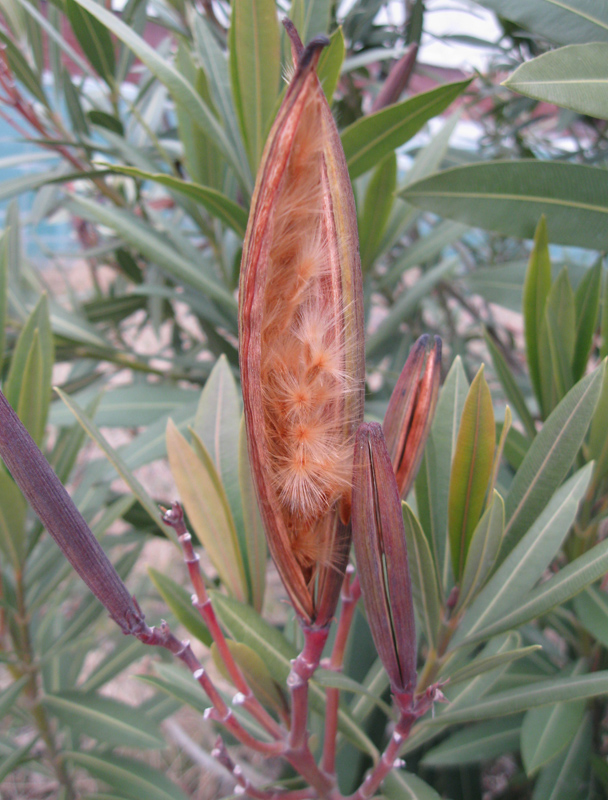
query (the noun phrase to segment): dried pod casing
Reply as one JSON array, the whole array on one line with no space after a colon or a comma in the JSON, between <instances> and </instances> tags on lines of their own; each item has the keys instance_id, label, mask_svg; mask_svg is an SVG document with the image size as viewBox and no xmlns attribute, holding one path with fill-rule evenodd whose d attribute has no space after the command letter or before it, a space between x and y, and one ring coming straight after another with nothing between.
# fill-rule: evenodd
<instances>
[{"instance_id":1,"label":"dried pod casing","mask_svg":"<svg viewBox=\"0 0 608 800\"><path fill-rule=\"evenodd\" d=\"M416 630L405 533L399 494L394 473L381 426L376 423L362 423L356 435L354 465L352 518L353 538L357 567L370 628L379 655L389 677L393 693L402 697L413 693L416 683Z\"/></svg>"},{"instance_id":2,"label":"dried pod casing","mask_svg":"<svg viewBox=\"0 0 608 800\"><path fill-rule=\"evenodd\" d=\"M408 495L417 473L433 419L438 397L441 368L441 339L436 336L433 344L429 350L430 339L429 335L423 335L415 343L409 355L389 401L383 424L383 429L389 454L394 468L400 495L404 498Z\"/></svg>"},{"instance_id":3,"label":"dried pod casing","mask_svg":"<svg viewBox=\"0 0 608 800\"><path fill-rule=\"evenodd\" d=\"M353 436L363 412L364 344L361 277L354 200L340 139L315 71L321 49L328 41L320 36L303 49L293 26L286 25L295 50L296 68L265 147L257 179L243 250L239 302L239 349L247 437L253 477L270 550L296 611L305 622L319 624L318 611L323 606L323 617L331 617L329 597L336 595L348 555Z\"/></svg>"}]
</instances>

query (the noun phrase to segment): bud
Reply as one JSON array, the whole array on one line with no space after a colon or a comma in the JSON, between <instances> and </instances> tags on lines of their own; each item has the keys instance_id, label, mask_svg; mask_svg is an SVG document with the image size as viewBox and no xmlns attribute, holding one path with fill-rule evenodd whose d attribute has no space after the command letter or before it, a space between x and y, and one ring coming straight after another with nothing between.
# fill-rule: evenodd
<instances>
[{"instance_id":1,"label":"bud","mask_svg":"<svg viewBox=\"0 0 608 800\"><path fill-rule=\"evenodd\" d=\"M381 90L377 96L372 106L371 112L374 113L392 104L396 103L407 86L416 62L418 51L418 43L412 43L401 58L401 59L394 64Z\"/></svg>"},{"instance_id":2,"label":"bud","mask_svg":"<svg viewBox=\"0 0 608 800\"><path fill-rule=\"evenodd\" d=\"M370 628L379 655L389 677L393 693L399 697L412 696L416 683L416 631L404 525L398 488L381 426L376 423L364 423L359 427L356 438L354 464L352 519L353 537L357 566Z\"/></svg>"},{"instance_id":3,"label":"bud","mask_svg":"<svg viewBox=\"0 0 608 800\"><path fill-rule=\"evenodd\" d=\"M389 454L395 473L400 496L404 498L408 495L418 470L435 411L438 395L441 367L441 339L436 336L433 346L429 349L430 336L424 334L416 342L409 355L390 399L383 423L383 429Z\"/></svg>"},{"instance_id":4,"label":"bud","mask_svg":"<svg viewBox=\"0 0 608 800\"><path fill-rule=\"evenodd\" d=\"M321 50L329 40L318 36L304 49L291 22L285 23L294 50L295 72L269 136L258 173L243 250L239 299L240 364L249 455L260 509L272 555L296 611L307 624L326 624L335 609L350 542L349 520L354 434L363 414L364 345L362 289L354 200L340 138L315 71Z\"/></svg>"},{"instance_id":5,"label":"bud","mask_svg":"<svg viewBox=\"0 0 608 800\"><path fill-rule=\"evenodd\" d=\"M2 393L0 391L0 454L18 486L71 565L125 633L137 633L146 629L143 614L60 481Z\"/></svg>"}]
</instances>

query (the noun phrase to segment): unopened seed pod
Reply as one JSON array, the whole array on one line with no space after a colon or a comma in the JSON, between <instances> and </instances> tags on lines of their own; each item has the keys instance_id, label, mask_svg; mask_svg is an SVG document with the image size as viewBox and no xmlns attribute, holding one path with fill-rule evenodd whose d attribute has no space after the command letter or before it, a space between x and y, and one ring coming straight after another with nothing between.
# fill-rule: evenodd
<instances>
[{"instance_id":1,"label":"unopened seed pod","mask_svg":"<svg viewBox=\"0 0 608 800\"><path fill-rule=\"evenodd\" d=\"M364 346L362 288L354 199L340 139L315 70L321 50L329 41L319 36L304 49L291 23L285 23L294 51L295 71L267 141L257 177L243 250L239 300L239 351L248 447L254 482L271 553L297 613L305 623L325 624L334 612L350 542L349 525L354 434L363 414Z\"/></svg>"}]
</instances>

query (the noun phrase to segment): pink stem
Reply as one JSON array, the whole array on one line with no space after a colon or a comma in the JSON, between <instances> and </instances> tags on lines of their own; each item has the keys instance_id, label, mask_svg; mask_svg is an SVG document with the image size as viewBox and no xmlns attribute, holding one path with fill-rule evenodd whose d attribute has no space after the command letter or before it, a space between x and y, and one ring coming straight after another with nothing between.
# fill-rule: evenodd
<instances>
[{"instance_id":1,"label":"pink stem","mask_svg":"<svg viewBox=\"0 0 608 800\"><path fill-rule=\"evenodd\" d=\"M361 596L361 588L357 577L351 582L351 577L354 571L350 564L347 568L341 595L342 603L340 618L331 656L327 664L323 664L327 669L337 672L342 672L344 658L347 642L358 600ZM329 774L335 774L335 765L340 694L340 689L329 687L327 693L324 744L322 764L322 769Z\"/></svg>"},{"instance_id":2,"label":"pink stem","mask_svg":"<svg viewBox=\"0 0 608 800\"><path fill-rule=\"evenodd\" d=\"M212 754L232 775L243 792L249 797L259 800L313 800L317 795L316 790L310 787L299 790L290 791L286 790L265 790L256 788L244 774L242 768L235 764L228 752L221 737L217 738Z\"/></svg>"},{"instance_id":3,"label":"pink stem","mask_svg":"<svg viewBox=\"0 0 608 800\"><path fill-rule=\"evenodd\" d=\"M193 548L191 534L187 531L183 517L183 512L179 503L174 502L170 510L163 510L163 522L174 528L183 551L194 593L192 603L197 608L206 624L238 693L234 700L246 710L277 740L285 740L285 731L263 707L252 692L242 671L235 661L220 625L205 587L200 568L200 558Z\"/></svg>"}]
</instances>

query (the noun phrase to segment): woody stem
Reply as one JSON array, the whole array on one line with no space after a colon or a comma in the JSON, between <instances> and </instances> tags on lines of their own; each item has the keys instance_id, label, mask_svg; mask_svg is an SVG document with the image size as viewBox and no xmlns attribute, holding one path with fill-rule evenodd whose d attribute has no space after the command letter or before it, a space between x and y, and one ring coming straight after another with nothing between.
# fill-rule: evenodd
<instances>
[{"instance_id":1,"label":"woody stem","mask_svg":"<svg viewBox=\"0 0 608 800\"><path fill-rule=\"evenodd\" d=\"M357 603L361 596L361 590L359 581L357 577L351 582L353 567L349 566L346 573L341 596L342 604L338 627L330 659L325 665L330 671L342 672L345 650ZM329 687L327 691L324 744L322 763L323 770L329 774L335 774L335 764L340 693L340 689Z\"/></svg>"}]
</instances>

